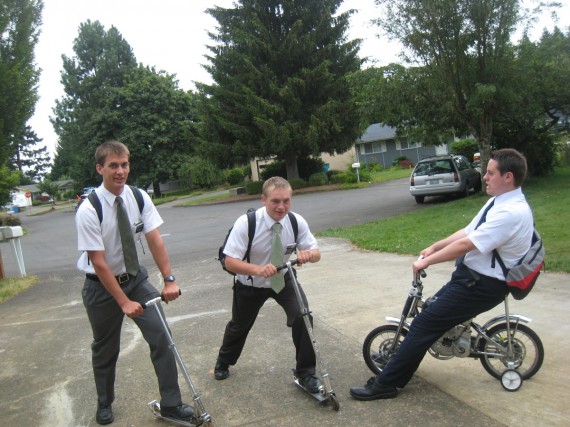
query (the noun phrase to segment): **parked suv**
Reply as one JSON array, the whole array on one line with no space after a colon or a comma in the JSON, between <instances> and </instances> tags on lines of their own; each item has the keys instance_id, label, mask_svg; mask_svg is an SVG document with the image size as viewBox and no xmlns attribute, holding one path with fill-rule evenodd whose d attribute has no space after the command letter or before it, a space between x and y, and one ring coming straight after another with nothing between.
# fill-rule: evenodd
<instances>
[{"instance_id":1,"label":"parked suv","mask_svg":"<svg viewBox=\"0 0 570 427\"><path fill-rule=\"evenodd\" d=\"M467 159L461 155L446 155L444 156L436 156L423 159L418 162L413 171L410 180L410 194L414 196L417 203L423 203L426 196L451 195L457 195L468 196L472 188L476 192L480 191L482 187L481 177L480 172L473 168Z\"/></svg>"}]
</instances>

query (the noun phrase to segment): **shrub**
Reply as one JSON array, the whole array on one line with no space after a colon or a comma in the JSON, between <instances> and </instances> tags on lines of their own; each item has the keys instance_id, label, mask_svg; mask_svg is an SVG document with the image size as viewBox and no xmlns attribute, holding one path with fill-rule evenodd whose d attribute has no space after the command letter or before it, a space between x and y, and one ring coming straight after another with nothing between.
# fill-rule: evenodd
<instances>
[{"instance_id":1,"label":"shrub","mask_svg":"<svg viewBox=\"0 0 570 427\"><path fill-rule=\"evenodd\" d=\"M369 163L361 164L361 170L363 170L365 169L370 172L379 172L383 169L381 164L374 162Z\"/></svg>"},{"instance_id":2,"label":"shrub","mask_svg":"<svg viewBox=\"0 0 570 427\"><path fill-rule=\"evenodd\" d=\"M306 181L301 178L294 178L296 179L289 180L289 182L293 190L294 190L306 187L307 185Z\"/></svg>"},{"instance_id":3,"label":"shrub","mask_svg":"<svg viewBox=\"0 0 570 427\"><path fill-rule=\"evenodd\" d=\"M405 169L413 168L414 166L413 162L409 160L402 160L398 162L398 166Z\"/></svg>"},{"instance_id":4,"label":"shrub","mask_svg":"<svg viewBox=\"0 0 570 427\"><path fill-rule=\"evenodd\" d=\"M196 156L187 158L180 168L179 175L180 184L190 189L193 186L208 188L212 187L221 181L221 171L212 163L205 159Z\"/></svg>"},{"instance_id":5,"label":"shrub","mask_svg":"<svg viewBox=\"0 0 570 427\"><path fill-rule=\"evenodd\" d=\"M252 169L250 164L247 164L247 165L243 167L243 175L245 179L246 177L251 180L252 176Z\"/></svg>"},{"instance_id":6,"label":"shrub","mask_svg":"<svg viewBox=\"0 0 570 427\"><path fill-rule=\"evenodd\" d=\"M262 189L263 183L265 181L251 181L246 184L246 190L247 194L251 195L260 194L262 193Z\"/></svg>"},{"instance_id":7,"label":"shrub","mask_svg":"<svg viewBox=\"0 0 570 427\"><path fill-rule=\"evenodd\" d=\"M236 185L243 182L244 176L244 171L240 168L234 168L226 172L226 181L231 185Z\"/></svg>"},{"instance_id":8,"label":"shrub","mask_svg":"<svg viewBox=\"0 0 570 427\"><path fill-rule=\"evenodd\" d=\"M0 218L0 225L3 226L21 226L21 220L18 216L14 215L1 215Z\"/></svg>"},{"instance_id":9,"label":"shrub","mask_svg":"<svg viewBox=\"0 0 570 427\"><path fill-rule=\"evenodd\" d=\"M339 184L350 183L355 183L357 182L357 178L356 173L349 171L345 171L347 172L341 172L331 175L330 180L331 183Z\"/></svg>"},{"instance_id":10,"label":"shrub","mask_svg":"<svg viewBox=\"0 0 570 427\"><path fill-rule=\"evenodd\" d=\"M307 181L311 175L323 171L324 162L320 158L316 159L312 158L300 158L297 162L299 177ZM261 173L261 179L264 181L271 177L276 176L287 177L286 165L285 161L279 160L271 163L266 166Z\"/></svg>"},{"instance_id":11,"label":"shrub","mask_svg":"<svg viewBox=\"0 0 570 427\"><path fill-rule=\"evenodd\" d=\"M469 161L473 161L473 155L480 150L477 141L472 138L465 138L457 141L452 142L451 147L451 152L457 154L465 156Z\"/></svg>"},{"instance_id":12,"label":"shrub","mask_svg":"<svg viewBox=\"0 0 570 427\"><path fill-rule=\"evenodd\" d=\"M327 174L323 172L317 172L319 173L315 173L310 176L308 182L310 186L319 186L327 184Z\"/></svg>"},{"instance_id":13,"label":"shrub","mask_svg":"<svg viewBox=\"0 0 570 427\"><path fill-rule=\"evenodd\" d=\"M337 175L343 172L339 171L340 170L330 170L328 171L327 172L327 177L329 182L331 182L334 175Z\"/></svg>"}]
</instances>

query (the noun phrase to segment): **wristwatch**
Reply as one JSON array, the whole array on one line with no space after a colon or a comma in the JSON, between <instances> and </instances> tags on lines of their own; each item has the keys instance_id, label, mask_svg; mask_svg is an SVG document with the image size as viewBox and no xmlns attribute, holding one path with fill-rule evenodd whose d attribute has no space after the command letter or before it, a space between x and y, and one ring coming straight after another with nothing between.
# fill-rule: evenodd
<instances>
[{"instance_id":1,"label":"wristwatch","mask_svg":"<svg viewBox=\"0 0 570 427\"><path fill-rule=\"evenodd\" d=\"M164 280L165 284L167 282L173 282L175 281L175 277L173 275L169 275L165 277L164 276Z\"/></svg>"}]
</instances>

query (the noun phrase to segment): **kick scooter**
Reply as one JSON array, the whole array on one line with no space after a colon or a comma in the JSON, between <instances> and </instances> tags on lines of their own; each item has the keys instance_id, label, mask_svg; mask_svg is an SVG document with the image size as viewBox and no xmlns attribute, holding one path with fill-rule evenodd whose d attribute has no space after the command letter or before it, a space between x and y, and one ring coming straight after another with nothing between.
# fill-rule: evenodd
<instances>
[{"instance_id":1,"label":"kick scooter","mask_svg":"<svg viewBox=\"0 0 570 427\"><path fill-rule=\"evenodd\" d=\"M194 416L190 422L178 420L162 415L160 409L160 405L156 399L147 404L154 416L179 425L195 427L200 426L209 427L213 427L211 420L211 416L207 413L203 405L200 397L192 382L169 331L166 321L160 309L161 297L157 297L142 305L144 310L148 307L153 306L160 320L166 335L170 348L174 355L177 363L183 374L187 384L191 392L194 403Z\"/></svg>"},{"instance_id":2,"label":"kick scooter","mask_svg":"<svg viewBox=\"0 0 570 427\"><path fill-rule=\"evenodd\" d=\"M310 320L310 313L304 303L301 295L294 271L292 266L297 264L297 260L292 260L276 268L279 270L287 269L296 294L304 321L318 362L322 385L319 386L318 392L313 393L308 390L301 384L300 379L296 377L295 370L293 369L295 384L321 403L326 403L330 401L334 410L338 411L340 407L339 402L332 388L328 372L321 357Z\"/></svg>"}]
</instances>

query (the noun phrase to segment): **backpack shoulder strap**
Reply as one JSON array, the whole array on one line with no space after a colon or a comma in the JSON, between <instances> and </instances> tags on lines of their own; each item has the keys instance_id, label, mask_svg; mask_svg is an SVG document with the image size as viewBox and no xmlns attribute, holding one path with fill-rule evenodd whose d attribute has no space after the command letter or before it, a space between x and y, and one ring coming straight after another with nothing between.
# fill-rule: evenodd
<instances>
[{"instance_id":1,"label":"backpack shoulder strap","mask_svg":"<svg viewBox=\"0 0 570 427\"><path fill-rule=\"evenodd\" d=\"M144 207L145 203L140 189L134 186L130 185L129 186L134 195L137 202L139 208L139 212L142 214Z\"/></svg>"},{"instance_id":2,"label":"backpack shoulder strap","mask_svg":"<svg viewBox=\"0 0 570 427\"><path fill-rule=\"evenodd\" d=\"M297 242L298 234L298 224L297 220L295 216L292 212L288 212L288 215L293 228L295 244Z\"/></svg>"},{"instance_id":3,"label":"backpack shoulder strap","mask_svg":"<svg viewBox=\"0 0 570 427\"><path fill-rule=\"evenodd\" d=\"M250 252L252 244L253 239L255 235L256 227L256 213L255 209L251 208L247 211L248 227L248 243L245 258L249 264L250 260Z\"/></svg>"},{"instance_id":4,"label":"backpack shoulder strap","mask_svg":"<svg viewBox=\"0 0 570 427\"><path fill-rule=\"evenodd\" d=\"M88 199L96 211L99 220L101 224L103 219L102 206L100 200L97 195L95 191L93 191L88 195Z\"/></svg>"}]
</instances>

